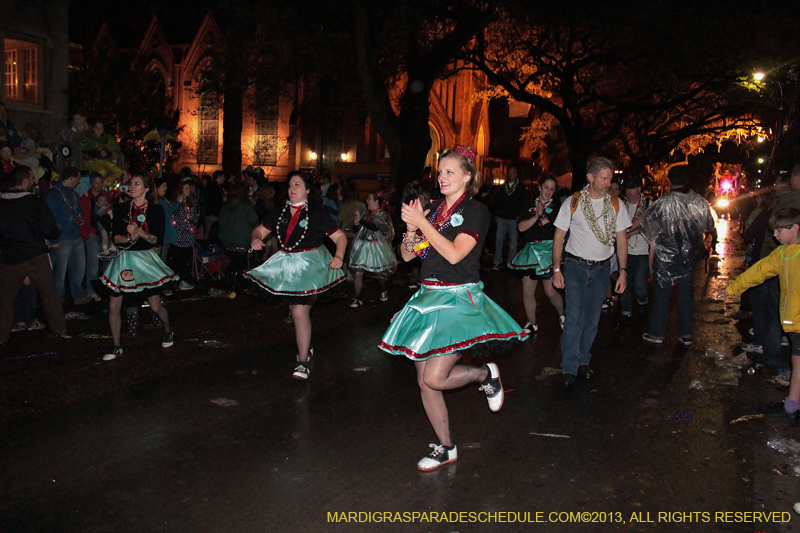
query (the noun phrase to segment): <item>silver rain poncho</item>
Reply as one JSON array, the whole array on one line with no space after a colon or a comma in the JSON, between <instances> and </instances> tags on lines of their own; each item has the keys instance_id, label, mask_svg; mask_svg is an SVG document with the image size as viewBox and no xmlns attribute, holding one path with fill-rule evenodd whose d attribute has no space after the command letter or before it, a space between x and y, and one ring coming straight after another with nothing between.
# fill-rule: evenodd
<instances>
[{"instance_id":1,"label":"silver rain poncho","mask_svg":"<svg viewBox=\"0 0 800 533\"><path fill-rule=\"evenodd\" d=\"M715 225L715 216L707 201L689 189L688 192L673 191L654 202L644 214L643 233L654 255L653 276L660 286L668 286L684 278L694 271L696 266L706 253L704 241L705 234L713 230Z\"/></svg>"}]
</instances>

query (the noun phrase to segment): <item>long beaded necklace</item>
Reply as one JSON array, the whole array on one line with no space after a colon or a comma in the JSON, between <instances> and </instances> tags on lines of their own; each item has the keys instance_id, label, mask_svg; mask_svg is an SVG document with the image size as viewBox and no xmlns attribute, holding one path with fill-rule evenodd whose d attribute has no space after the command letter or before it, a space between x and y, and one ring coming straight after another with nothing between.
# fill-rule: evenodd
<instances>
[{"instance_id":1,"label":"long beaded necklace","mask_svg":"<svg viewBox=\"0 0 800 533\"><path fill-rule=\"evenodd\" d=\"M637 218L643 214L644 208L644 197L640 196L637 204L633 214L631 217L632 222ZM635 248L638 244L640 235L638 232L631 240L631 246Z\"/></svg>"},{"instance_id":2,"label":"long beaded necklace","mask_svg":"<svg viewBox=\"0 0 800 533\"><path fill-rule=\"evenodd\" d=\"M149 233L149 227L147 221L147 215L148 203L146 200L142 206L136 206L132 199L129 206L128 220L132 223L138 223L139 226L143 228L146 233ZM135 219L134 216L134 209L135 211Z\"/></svg>"},{"instance_id":3,"label":"long beaded necklace","mask_svg":"<svg viewBox=\"0 0 800 533\"><path fill-rule=\"evenodd\" d=\"M67 206L69 210L70 214L70 220L74 219L76 215L75 210L78 201L77 196L74 190L71 190L72 195L74 200L72 204L69 203L66 196L60 187L56 186L54 188L59 191L61 195L63 200Z\"/></svg>"},{"instance_id":4,"label":"long beaded necklace","mask_svg":"<svg viewBox=\"0 0 800 533\"><path fill-rule=\"evenodd\" d=\"M445 229L451 225L453 216L461 213L463 207L456 214L456 210L467 196L465 191L447 211L440 215L442 207L446 205L446 199L441 202L432 216L428 219L436 230L440 233ZM415 246L415 249L420 248L416 254L422 259L426 258L430 250L430 242L426 239Z\"/></svg>"},{"instance_id":5,"label":"long beaded necklace","mask_svg":"<svg viewBox=\"0 0 800 533\"><path fill-rule=\"evenodd\" d=\"M280 232L276 226L276 236L282 250L290 251L298 247L299 244L303 241L307 231L309 223L308 203L305 200L299 210L305 209L305 216L304 220L300 221L298 225L303 228L303 233L293 246L286 246L284 242L281 242ZM284 219L284 215L289 208L291 204L287 201L279 217L277 226L280 226L280 221ZM291 219L289 216L289 222L287 222L287 233L285 242L288 243L290 235L288 231Z\"/></svg>"},{"instance_id":6,"label":"long beaded necklace","mask_svg":"<svg viewBox=\"0 0 800 533\"><path fill-rule=\"evenodd\" d=\"M542 203L542 215L538 219L536 224L542 227L542 218L545 218L548 213L547 209L551 204L553 200L552 197L545 202L542 202L541 195L537 200L537 205ZM535 205L530 211L531 214L536 214L538 210Z\"/></svg>"},{"instance_id":7,"label":"long beaded necklace","mask_svg":"<svg viewBox=\"0 0 800 533\"><path fill-rule=\"evenodd\" d=\"M603 209L600 216L596 217L588 191L589 187L588 184L581 192L580 199L581 209L588 225L599 242L607 246L612 246L614 242L615 236L616 217L609 193L603 196ZM603 220L603 229L597 221L602 218Z\"/></svg>"}]
</instances>

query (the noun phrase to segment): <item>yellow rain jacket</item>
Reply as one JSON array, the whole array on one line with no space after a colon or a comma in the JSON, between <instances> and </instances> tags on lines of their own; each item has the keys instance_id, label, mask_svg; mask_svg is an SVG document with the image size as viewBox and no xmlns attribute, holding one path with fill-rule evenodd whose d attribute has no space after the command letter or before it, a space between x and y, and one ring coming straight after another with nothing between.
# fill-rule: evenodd
<instances>
[{"instance_id":1,"label":"yellow rain jacket","mask_svg":"<svg viewBox=\"0 0 800 533\"><path fill-rule=\"evenodd\" d=\"M749 288L761 284L766 280L778 275L780 285L780 314L783 330L789 332L800 332L800 244L778 246L771 254L759 261L729 284L726 290L731 295L739 295Z\"/></svg>"}]
</instances>

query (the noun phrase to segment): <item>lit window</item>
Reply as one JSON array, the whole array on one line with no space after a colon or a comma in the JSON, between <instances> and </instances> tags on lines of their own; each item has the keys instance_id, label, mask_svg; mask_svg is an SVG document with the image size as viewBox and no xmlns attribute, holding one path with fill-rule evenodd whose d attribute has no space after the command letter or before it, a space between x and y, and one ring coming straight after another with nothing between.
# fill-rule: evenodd
<instances>
[{"instance_id":1,"label":"lit window","mask_svg":"<svg viewBox=\"0 0 800 533\"><path fill-rule=\"evenodd\" d=\"M277 164L278 154L278 130L279 106L277 102L273 105L263 106L256 110L255 129L254 164L261 165L273 166Z\"/></svg>"},{"instance_id":2,"label":"lit window","mask_svg":"<svg viewBox=\"0 0 800 533\"><path fill-rule=\"evenodd\" d=\"M38 44L33 42L11 39L4 39L5 61L5 92L8 100L35 104L39 104L39 97Z\"/></svg>"},{"instance_id":3,"label":"lit window","mask_svg":"<svg viewBox=\"0 0 800 533\"><path fill-rule=\"evenodd\" d=\"M217 164L219 147L219 99L216 93L212 92L201 93L199 100L198 125L197 156L197 162L201 164Z\"/></svg>"}]
</instances>

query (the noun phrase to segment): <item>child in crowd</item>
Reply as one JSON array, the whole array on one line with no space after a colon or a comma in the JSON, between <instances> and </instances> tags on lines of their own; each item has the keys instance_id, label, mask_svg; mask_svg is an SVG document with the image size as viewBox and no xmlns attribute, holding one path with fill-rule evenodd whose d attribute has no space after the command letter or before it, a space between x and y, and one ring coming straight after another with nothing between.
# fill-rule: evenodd
<instances>
[{"instance_id":1,"label":"child in crowd","mask_svg":"<svg viewBox=\"0 0 800 533\"><path fill-rule=\"evenodd\" d=\"M739 295L747 289L760 284L777 275L780 283L780 309L782 326L790 338L792 347L792 371L789 392L783 403L783 411L786 415L795 419L800 418L800 210L792 208L783 208L774 212L769 222L775 238L781 245L738 277L719 293L718 297L723 298L729 295Z\"/></svg>"},{"instance_id":2,"label":"child in crowd","mask_svg":"<svg viewBox=\"0 0 800 533\"><path fill-rule=\"evenodd\" d=\"M101 245L104 252L114 248L113 243L109 244L109 236L112 230L113 209L107 197L103 195L99 195L95 200L96 229L101 238Z\"/></svg>"},{"instance_id":3,"label":"child in crowd","mask_svg":"<svg viewBox=\"0 0 800 533\"><path fill-rule=\"evenodd\" d=\"M0 175L6 174L10 173L12 169L16 166L11 159L13 155L13 149L10 143L6 142L2 142L0 145Z\"/></svg>"}]
</instances>

